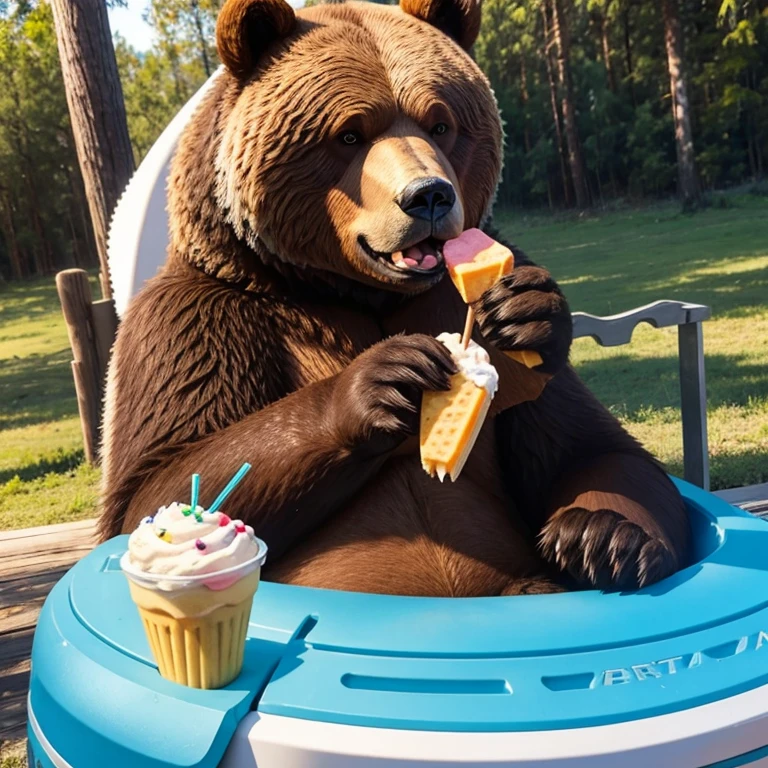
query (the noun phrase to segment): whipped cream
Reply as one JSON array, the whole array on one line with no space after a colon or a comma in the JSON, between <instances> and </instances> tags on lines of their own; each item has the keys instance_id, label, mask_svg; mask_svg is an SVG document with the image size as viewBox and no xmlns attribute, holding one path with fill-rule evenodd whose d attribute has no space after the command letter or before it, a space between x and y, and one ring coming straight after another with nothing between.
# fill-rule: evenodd
<instances>
[{"instance_id":1,"label":"whipped cream","mask_svg":"<svg viewBox=\"0 0 768 768\"><path fill-rule=\"evenodd\" d=\"M492 398L498 390L498 374L494 366L490 362L490 358L486 350L471 339L466 349L462 347L460 333L442 333L437 338L448 349L461 372L477 386L486 390Z\"/></svg>"},{"instance_id":2,"label":"whipped cream","mask_svg":"<svg viewBox=\"0 0 768 768\"><path fill-rule=\"evenodd\" d=\"M254 559L260 552L263 546L255 536L252 528L237 520L232 520L225 513L204 511L199 505L194 511L189 505L174 503L166 507L161 507L154 516L145 518L131 535L128 542L128 562L134 568L147 573L174 576L198 576L236 567Z\"/></svg>"}]
</instances>

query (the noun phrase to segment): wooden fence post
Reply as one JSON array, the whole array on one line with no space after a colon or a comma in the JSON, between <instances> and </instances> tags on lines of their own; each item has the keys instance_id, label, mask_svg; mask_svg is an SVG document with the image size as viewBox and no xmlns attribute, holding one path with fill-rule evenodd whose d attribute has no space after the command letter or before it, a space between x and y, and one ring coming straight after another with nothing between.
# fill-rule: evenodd
<instances>
[{"instance_id":1,"label":"wooden fence post","mask_svg":"<svg viewBox=\"0 0 768 768\"><path fill-rule=\"evenodd\" d=\"M72 365L83 436L86 461L92 463L96 461L98 452L102 389L103 380L93 314L91 291L87 272L80 269L69 269L56 274L56 283L66 323L74 359Z\"/></svg>"}]
</instances>

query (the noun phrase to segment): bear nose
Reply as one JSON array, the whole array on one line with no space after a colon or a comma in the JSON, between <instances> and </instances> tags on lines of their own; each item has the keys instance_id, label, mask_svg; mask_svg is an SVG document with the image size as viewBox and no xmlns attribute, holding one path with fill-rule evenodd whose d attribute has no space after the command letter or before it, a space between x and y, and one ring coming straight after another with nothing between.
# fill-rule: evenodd
<instances>
[{"instance_id":1,"label":"bear nose","mask_svg":"<svg viewBox=\"0 0 768 768\"><path fill-rule=\"evenodd\" d=\"M448 214L454 206L456 199L454 188L450 183L442 179L433 177L415 180L408 184L401 194L397 204L409 216L434 223Z\"/></svg>"}]
</instances>

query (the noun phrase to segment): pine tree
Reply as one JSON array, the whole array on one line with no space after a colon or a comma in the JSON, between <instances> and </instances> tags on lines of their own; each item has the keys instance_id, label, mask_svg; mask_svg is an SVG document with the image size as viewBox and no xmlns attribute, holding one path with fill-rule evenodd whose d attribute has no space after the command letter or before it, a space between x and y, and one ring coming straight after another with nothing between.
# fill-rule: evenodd
<instances>
[{"instance_id":1,"label":"pine tree","mask_svg":"<svg viewBox=\"0 0 768 768\"><path fill-rule=\"evenodd\" d=\"M684 205L692 205L699 197L699 188L696 170L688 91L683 58L683 41L679 10L678 0L662 0L666 48L670 81L672 108L674 119L678 174L678 191Z\"/></svg>"}]
</instances>

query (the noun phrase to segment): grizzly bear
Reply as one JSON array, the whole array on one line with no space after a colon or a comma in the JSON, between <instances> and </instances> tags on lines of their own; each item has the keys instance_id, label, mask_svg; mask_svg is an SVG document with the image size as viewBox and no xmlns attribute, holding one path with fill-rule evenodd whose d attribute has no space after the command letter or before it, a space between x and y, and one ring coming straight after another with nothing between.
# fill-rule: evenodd
<instances>
[{"instance_id":1,"label":"grizzly bear","mask_svg":"<svg viewBox=\"0 0 768 768\"><path fill-rule=\"evenodd\" d=\"M470 227L487 227L502 164L503 127L489 83L468 54L481 26L477 0L403 0L400 7L353 2L318 5L296 12L283 0L227 0L218 19L217 42L224 69L181 138L169 181L170 244L166 266L131 303L119 330L108 380L103 452L105 479L102 536L128 532L161 504L187 499L191 474L202 476L201 502L208 504L245 460L254 467L227 502L226 512L249 523L271 548L266 578L308 586L406 595L475 596L545 592L573 588L625 589L651 584L686 563L690 534L684 503L664 471L591 395L568 364L572 327L569 308L553 278L515 247L516 269L477 301L476 341L486 347L500 374L500 392L459 481L442 484L421 469L416 438L422 392L447 388L455 364L435 335L462 329L467 309L446 274L441 245ZM538 351L544 362L531 372L502 353L521 349Z\"/></svg>"}]
</instances>

